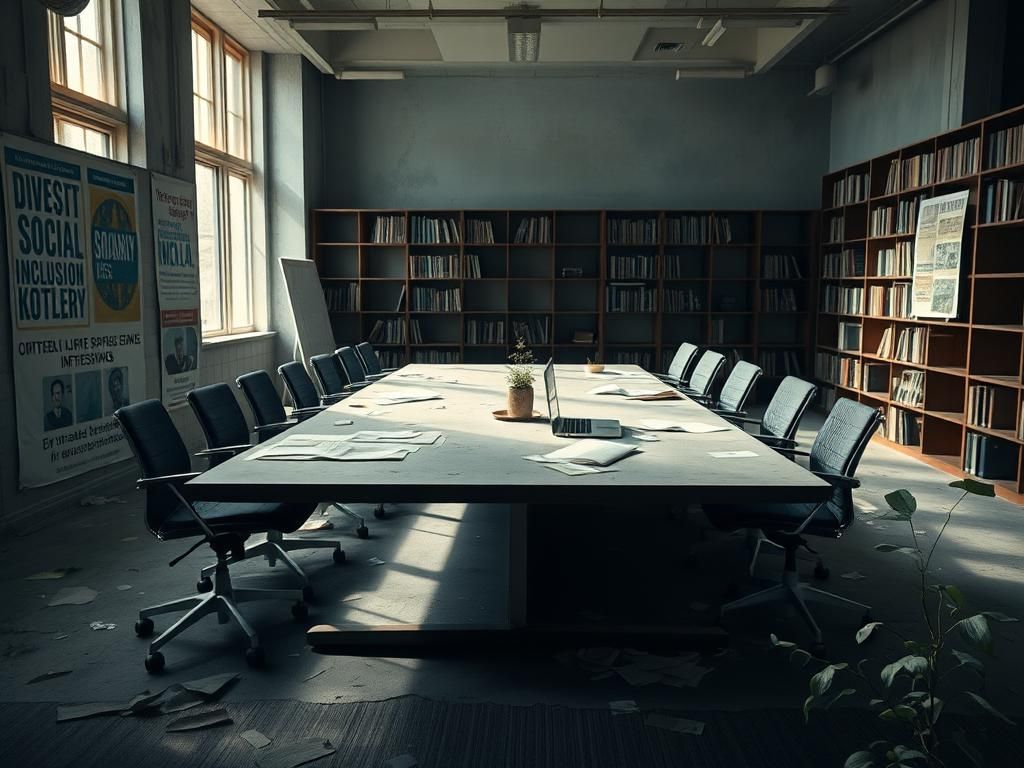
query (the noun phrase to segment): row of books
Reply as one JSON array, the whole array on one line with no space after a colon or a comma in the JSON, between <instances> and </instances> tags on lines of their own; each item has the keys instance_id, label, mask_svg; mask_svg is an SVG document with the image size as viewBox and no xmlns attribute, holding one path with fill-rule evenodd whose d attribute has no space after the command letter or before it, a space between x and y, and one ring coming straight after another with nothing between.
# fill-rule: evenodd
<instances>
[{"instance_id":1,"label":"row of books","mask_svg":"<svg viewBox=\"0 0 1024 768\"><path fill-rule=\"evenodd\" d=\"M887 393L889 388L889 377L890 369L888 363L877 363L865 362L862 371L861 387L864 392Z\"/></svg>"},{"instance_id":2,"label":"row of books","mask_svg":"<svg viewBox=\"0 0 1024 768\"><path fill-rule=\"evenodd\" d=\"M710 342L713 344L734 344L743 342L743 330L738 335L737 331L738 327L733 318L713 318L711 322L710 333Z\"/></svg>"},{"instance_id":3,"label":"row of books","mask_svg":"<svg viewBox=\"0 0 1024 768\"><path fill-rule=\"evenodd\" d=\"M826 284L822 290L821 311L836 314L851 314L856 315L863 314L864 302L864 287L851 287Z\"/></svg>"},{"instance_id":4,"label":"row of books","mask_svg":"<svg viewBox=\"0 0 1024 768\"><path fill-rule=\"evenodd\" d=\"M917 212L918 204L924 197L916 197L909 200L899 200L897 208L896 234L911 234L916 230Z\"/></svg>"},{"instance_id":5,"label":"row of books","mask_svg":"<svg viewBox=\"0 0 1024 768\"><path fill-rule=\"evenodd\" d=\"M413 286L411 311L450 312L460 312L462 308L460 289L456 287L450 288L439 288L424 286Z\"/></svg>"},{"instance_id":6,"label":"row of books","mask_svg":"<svg viewBox=\"0 0 1024 768\"><path fill-rule=\"evenodd\" d=\"M456 244L461 242L457 223L454 218L433 218L415 215L410 217L411 243L421 243Z\"/></svg>"},{"instance_id":7,"label":"row of books","mask_svg":"<svg viewBox=\"0 0 1024 768\"><path fill-rule=\"evenodd\" d=\"M466 259L466 277L469 279L477 279L482 277L479 254L466 253L465 257Z\"/></svg>"},{"instance_id":8,"label":"row of books","mask_svg":"<svg viewBox=\"0 0 1024 768\"><path fill-rule=\"evenodd\" d=\"M802 273L797 258L792 254L765 254L762 258L762 275L764 279L802 279Z\"/></svg>"},{"instance_id":9,"label":"row of books","mask_svg":"<svg viewBox=\"0 0 1024 768\"><path fill-rule=\"evenodd\" d=\"M669 313L700 312L703 308L703 302L702 297L699 293L692 289L666 289L664 293L664 312Z\"/></svg>"},{"instance_id":10,"label":"row of books","mask_svg":"<svg viewBox=\"0 0 1024 768\"><path fill-rule=\"evenodd\" d=\"M857 358L841 357L839 363L838 378L835 380L838 385L850 388L857 389L860 385L862 362Z\"/></svg>"},{"instance_id":11,"label":"row of books","mask_svg":"<svg viewBox=\"0 0 1024 768\"><path fill-rule=\"evenodd\" d=\"M616 350L611 355L611 362L614 364L627 364L639 366L647 370L651 370L653 358L651 352L636 350L624 351L626 350Z\"/></svg>"},{"instance_id":12,"label":"row of books","mask_svg":"<svg viewBox=\"0 0 1024 768\"><path fill-rule=\"evenodd\" d=\"M904 370L900 376L892 378L892 389L891 398L893 402L919 408L923 405L925 375L923 371L913 370Z\"/></svg>"},{"instance_id":13,"label":"row of books","mask_svg":"<svg viewBox=\"0 0 1024 768\"><path fill-rule=\"evenodd\" d=\"M490 220L482 220L470 219L466 221L466 242L477 244L492 244L495 242L492 223Z\"/></svg>"},{"instance_id":14,"label":"row of books","mask_svg":"<svg viewBox=\"0 0 1024 768\"><path fill-rule=\"evenodd\" d=\"M396 350L388 350L378 348L375 351L380 363L383 368L399 368L405 366L405 356L403 352Z\"/></svg>"},{"instance_id":15,"label":"row of books","mask_svg":"<svg viewBox=\"0 0 1024 768\"><path fill-rule=\"evenodd\" d=\"M877 317L909 318L912 313L912 285L908 283L896 283L891 286L871 286L868 295L868 314Z\"/></svg>"},{"instance_id":16,"label":"row of books","mask_svg":"<svg viewBox=\"0 0 1024 768\"><path fill-rule=\"evenodd\" d=\"M838 278L863 277L865 273L865 254L861 247L856 249L845 249L840 252L832 252L824 254L822 266L822 278Z\"/></svg>"},{"instance_id":17,"label":"row of books","mask_svg":"<svg viewBox=\"0 0 1024 768\"><path fill-rule=\"evenodd\" d=\"M795 290L791 288L769 288L767 289L762 289L761 304L761 310L769 312L795 312L799 311Z\"/></svg>"},{"instance_id":18,"label":"row of books","mask_svg":"<svg viewBox=\"0 0 1024 768\"><path fill-rule=\"evenodd\" d=\"M934 153L928 152L917 156L905 159L901 162L901 183L900 190L910 189L933 183L935 164Z\"/></svg>"},{"instance_id":19,"label":"row of books","mask_svg":"<svg viewBox=\"0 0 1024 768\"><path fill-rule=\"evenodd\" d=\"M703 271L703 259L697 260L696 261L679 254L666 254L665 259L664 275L666 279L683 279L702 276Z\"/></svg>"},{"instance_id":20,"label":"row of books","mask_svg":"<svg viewBox=\"0 0 1024 768\"><path fill-rule=\"evenodd\" d=\"M607 223L608 233L608 244L659 244L658 218L648 218L646 219L609 219Z\"/></svg>"},{"instance_id":21,"label":"row of books","mask_svg":"<svg viewBox=\"0 0 1024 768\"><path fill-rule=\"evenodd\" d=\"M838 323L838 331L837 348L842 351L858 352L861 350L862 324L859 322L842 321Z\"/></svg>"},{"instance_id":22,"label":"row of books","mask_svg":"<svg viewBox=\"0 0 1024 768\"><path fill-rule=\"evenodd\" d=\"M1016 476L1016 467L1018 456L1018 448L1011 443L991 436L968 432L966 438L964 460L964 471L984 479L999 480L1014 480Z\"/></svg>"},{"instance_id":23,"label":"row of books","mask_svg":"<svg viewBox=\"0 0 1024 768\"><path fill-rule=\"evenodd\" d=\"M528 345L542 345L550 343L549 339L550 327L550 318L546 317L537 317L512 322L512 333L515 338L523 338Z\"/></svg>"},{"instance_id":24,"label":"row of books","mask_svg":"<svg viewBox=\"0 0 1024 768\"><path fill-rule=\"evenodd\" d=\"M466 344L500 344L505 343L505 320L466 320Z\"/></svg>"},{"instance_id":25,"label":"row of books","mask_svg":"<svg viewBox=\"0 0 1024 768\"><path fill-rule=\"evenodd\" d=\"M828 242L833 243L838 243L844 241L845 223L845 219L841 216L834 216L830 218L829 225L829 237Z\"/></svg>"},{"instance_id":26,"label":"row of books","mask_svg":"<svg viewBox=\"0 0 1024 768\"><path fill-rule=\"evenodd\" d=\"M894 218L893 217L893 208L890 206L874 208L871 212L870 221L870 234L873 238L892 234Z\"/></svg>"},{"instance_id":27,"label":"row of books","mask_svg":"<svg viewBox=\"0 0 1024 768\"><path fill-rule=\"evenodd\" d=\"M875 276L910 276L913 272L913 242L908 240L897 243L895 248L880 249L877 254Z\"/></svg>"},{"instance_id":28,"label":"row of books","mask_svg":"<svg viewBox=\"0 0 1024 768\"><path fill-rule=\"evenodd\" d=\"M998 131L989 138L987 161L987 168L996 168L1008 165L1013 165L1024 163L1024 125L1018 125Z\"/></svg>"},{"instance_id":29,"label":"row of books","mask_svg":"<svg viewBox=\"0 0 1024 768\"><path fill-rule=\"evenodd\" d=\"M802 376L802 367L798 351L782 350L772 350L770 351L760 351L759 356L759 365L762 369L764 375L769 377Z\"/></svg>"},{"instance_id":30,"label":"row of books","mask_svg":"<svg viewBox=\"0 0 1024 768\"><path fill-rule=\"evenodd\" d=\"M657 291L643 284L613 284L608 285L606 292L607 311L611 313L618 312L657 312L656 301Z\"/></svg>"},{"instance_id":31,"label":"row of books","mask_svg":"<svg viewBox=\"0 0 1024 768\"><path fill-rule=\"evenodd\" d=\"M853 204L861 202L867 199L869 191L869 173L850 174L844 179L838 180L833 187L833 207L838 207L847 204Z\"/></svg>"},{"instance_id":32,"label":"row of books","mask_svg":"<svg viewBox=\"0 0 1024 768\"><path fill-rule=\"evenodd\" d=\"M989 183L986 187L984 199L984 210L983 219L985 223L1005 222L1024 218L1024 182L1001 179L993 183Z\"/></svg>"},{"instance_id":33,"label":"row of books","mask_svg":"<svg viewBox=\"0 0 1024 768\"><path fill-rule=\"evenodd\" d=\"M894 406L888 406L884 428L885 437L896 444L912 446L920 445L921 439L921 416Z\"/></svg>"},{"instance_id":34,"label":"row of books","mask_svg":"<svg viewBox=\"0 0 1024 768\"><path fill-rule=\"evenodd\" d=\"M923 365L929 329L925 327L910 327L901 329L895 344L893 342L894 330L891 326L883 330L876 353L878 357Z\"/></svg>"},{"instance_id":35,"label":"row of books","mask_svg":"<svg viewBox=\"0 0 1024 768\"><path fill-rule=\"evenodd\" d=\"M376 321L369 334L368 341L372 343L383 344L402 344L406 343L406 323L404 318L384 318Z\"/></svg>"},{"instance_id":36,"label":"row of books","mask_svg":"<svg viewBox=\"0 0 1024 768\"><path fill-rule=\"evenodd\" d=\"M624 256L610 255L608 265L608 277L612 279L657 279L657 258L653 255L628 255Z\"/></svg>"},{"instance_id":37,"label":"row of books","mask_svg":"<svg viewBox=\"0 0 1024 768\"><path fill-rule=\"evenodd\" d=\"M460 353L456 350L413 350L413 362L421 364L454 364L460 362Z\"/></svg>"},{"instance_id":38,"label":"row of books","mask_svg":"<svg viewBox=\"0 0 1024 768\"><path fill-rule=\"evenodd\" d=\"M815 377L819 380L835 384L838 383L839 375L839 356L835 353L823 351L818 351L815 356Z\"/></svg>"},{"instance_id":39,"label":"row of books","mask_svg":"<svg viewBox=\"0 0 1024 768\"><path fill-rule=\"evenodd\" d=\"M410 255L411 274L413 278L458 278L460 274L460 258L458 254L450 254L446 255Z\"/></svg>"},{"instance_id":40,"label":"row of books","mask_svg":"<svg viewBox=\"0 0 1024 768\"><path fill-rule=\"evenodd\" d=\"M534 216L532 217L525 217L521 220L514 237L514 244L538 244L551 243L552 237L551 217L545 216Z\"/></svg>"},{"instance_id":41,"label":"row of books","mask_svg":"<svg viewBox=\"0 0 1024 768\"><path fill-rule=\"evenodd\" d=\"M727 217L719 217L712 215L685 215L666 220L666 239L668 243L689 244L727 244L733 241L730 222Z\"/></svg>"},{"instance_id":42,"label":"row of books","mask_svg":"<svg viewBox=\"0 0 1024 768\"><path fill-rule=\"evenodd\" d=\"M358 294L358 283L354 283L336 284L324 287L324 295L327 309L332 312L357 312L359 307Z\"/></svg>"},{"instance_id":43,"label":"row of books","mask_svg":"<svg viewBox=\"0 0 1024 768\"><path fill-rule=\"evenodd\" d=\"M384 216L376 216L372 241L374 243L389 243L404 244L406 241L406 220L404 215L388 215Z\"/></svg>"},{"instance_id":44,"label":"row of books","mask_svg":"<svg viewBox=\"0 0 1024 768\"><path fill-rule=\"evenodd\" d=\"M967 414L968 424L993 429L1012 429L1016 423L1017 413L1017 396L1015 391L991 385L973 385L968 388Z\"/></svg>"},{"instance_id":45,"label":"row of books","mask_svg":"<svg viewBox=\"0 0 1024 768\"><path fill-rule=\"evenodd\" d=\"M960 178L977 172L980 158L980 137L974 137L960 142L952 146L939 148L937 159L937 182L941 183L947 181Z\"/></svg>"}]
</instances>

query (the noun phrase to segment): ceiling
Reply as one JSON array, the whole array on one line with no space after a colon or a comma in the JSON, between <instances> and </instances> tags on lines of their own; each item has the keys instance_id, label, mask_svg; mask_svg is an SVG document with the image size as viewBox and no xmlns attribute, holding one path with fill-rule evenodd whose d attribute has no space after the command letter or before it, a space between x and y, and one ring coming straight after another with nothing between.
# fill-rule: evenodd
<instances>
[{"instance_id":1,"label":"ceiling","mask_svg":"<svg viewBox=\"0 0 1024 768\"><path fill-rule=\"evenodd\" d=\"M472 74L507 75L558 73L594 74L629 71L663 75L680 71L683 76L753 76L779 65L812 67L823 62L838 46L910 0L664 0L533 0L529 14L541 16L537 62L510 62L509 21L501 13L510 6L509 0L406 0L193 0L195 6L251 50L303 54L324 73L357 77L379 73L401 73L405 75ZM703 42L721 16L725 30L712 46ZM545 12L571 9L586 16L545 16ZM290 19L261 17L260 12L288 12ZM834 15L814 14L811 9L840 10ZM741 9L745 13L729 15L729 9ZM642 17L633 16L638 9L648 12ZM775 13L769 19L758 14Z\"/></svg>"}]
</instances>

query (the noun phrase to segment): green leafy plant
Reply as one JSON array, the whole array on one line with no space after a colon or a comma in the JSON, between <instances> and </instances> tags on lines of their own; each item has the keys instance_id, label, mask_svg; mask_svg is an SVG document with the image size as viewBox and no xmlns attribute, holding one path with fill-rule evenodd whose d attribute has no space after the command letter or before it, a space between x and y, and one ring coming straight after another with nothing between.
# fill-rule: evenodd
<instances>
[{"instance_id":1,"label":"green leafy plant","mask_svg":"<svg viewBox=\"0 0 1024 768\"><path fill-rule=\"evenodd\" d=\"M822 666L810 679L810 690L803 707L806 721L815 707L827 709L841 699L862 690L870 695L870 705L882 720L904 726L910 744L893 744L882 739L848 756L844 768L943 768L950 741L976 766L982 766L982 757L969 743L963 730L954 731L947 739L939 720L947 701L960 695L1004 723L1016 725L974 690L952 690L948 675L960 669L982 680L985 670L981 659L952 645L957 637L986 654L992 654L991 621L1012 622L1018 619L991 610L968 614L966 597L955 585L933 582L929 568L933 555L958 505L969 495L994 497L994 486L969 479L949 483L964 492L948 511L944 522L930 549L922 546L912 520L918 504L912 493L900 489L884 496L890 511L881 519L908 522L914 546L879 544L874 549L907 556L920 574L920 604L928 635L924 641L906 637L893 627L882 622L870 622L855 632L856 643L863 646L875 633L889 631L900 640L907 655L883 665L877 673L868 671L872 659L863 659L855 665L830 662L771 634L772 645L790 651L790 659L804 667L809 663ZM833 683L838 677L851 678L853 686L835 690Z\"/></svg>"},{"instance_id":2,"label":"green leafy plant","mask_svg":"<svg viewBox=\"0 0 1024 768\"><path fill-rule=\"evenodd\" d=\"M534 382L534 372L530 366L534 363L534 357L532 352L527 346L525 339L521 336L517 336L514 349L509 356L512 365L508 366L506 374L506 381L509 389L531 389Z\"/></svg>"}]
</instances>

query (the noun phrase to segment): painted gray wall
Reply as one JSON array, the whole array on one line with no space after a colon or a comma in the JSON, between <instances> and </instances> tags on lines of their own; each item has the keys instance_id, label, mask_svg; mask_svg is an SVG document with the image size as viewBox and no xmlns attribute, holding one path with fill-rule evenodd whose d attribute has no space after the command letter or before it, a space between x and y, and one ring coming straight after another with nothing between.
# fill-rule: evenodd
<instances>
[{"instance_id":1,"label":"painted gray wall","mask_svg":"<svg viewBox=\"0 0 1024 768\"><path fill-rule=\"evenodd\" d=\"M661 207L810 208L820 203L820 181L828 162L829 102L806 97L813 83L808 72L779 72L747 80L675 81L668 72L655 77L427 77L385 82L324 81L324 205L332 207L534 207L657 208Z\"/></svg>"},{"instance_id":2,"label":"painted gray wall","mask_svg":"<svg viewBox=\"0 0 1024 768\"><path fill-rule=\"evenodd\" d=\"M960 125L963 117L964 75L967 45L968 0L933 0L839 64L837 86L832 98L830 169L839 169L924 139Z\"/></svg>"}]
</instances>

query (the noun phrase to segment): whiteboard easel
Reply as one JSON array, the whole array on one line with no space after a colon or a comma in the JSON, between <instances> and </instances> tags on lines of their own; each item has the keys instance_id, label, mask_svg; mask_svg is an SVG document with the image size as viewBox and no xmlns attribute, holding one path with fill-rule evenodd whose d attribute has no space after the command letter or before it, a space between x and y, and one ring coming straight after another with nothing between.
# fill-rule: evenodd
<instances>
[{"instance_id":1,"label":"whiteboard easel","mask_svg":"<svg viewBox=\"0 0 1024 768\"><path fill-rule=\"evenodd\" d=\"M323 291L315 263L306 259L292 259L282 258L280 262L296 332L296 341L293 353L308 369L310 356L331 353L335 348L335 341Z\"/></svg>"}]
</instances>

